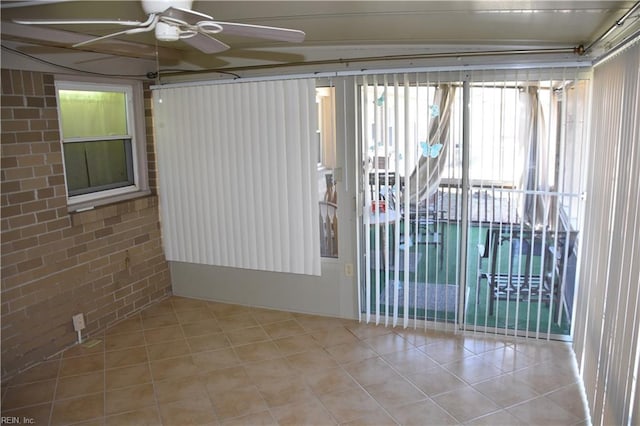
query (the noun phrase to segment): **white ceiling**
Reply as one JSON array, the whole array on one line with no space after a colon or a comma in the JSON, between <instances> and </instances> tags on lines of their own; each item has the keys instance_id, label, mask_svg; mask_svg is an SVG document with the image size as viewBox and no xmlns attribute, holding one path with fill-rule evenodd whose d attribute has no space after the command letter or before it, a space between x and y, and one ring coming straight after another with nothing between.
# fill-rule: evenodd
<instances>
[{"instance_id":1,"label":"white ceiling","mask_svg":"<svg viewBox=\"0 0 640 426\"><path fill-rule=\"evenodd\" d=\"M111 18L145 20L145 15L139 1L53 1L35 5L33 1L20 2L2 0L2 45L13 50L3 49L3 65L28 61L27 55L72 68L96 72L144 74L156 70L204 70L217 69L241 73L255 67L279 67L283 64L309 64L307 68L318 70L334 69L343 67L388 66L393 57L407 55L402 65L457 61L466 63L472 61L469 52L556 49L560 53L549 53L545 56L556 60L584 60L570 50L580 45L588 46L634 6L635 1L200 1L194 1L192 9L214 17L218 20L299 29L306 33L305 41L298 44L219 35L219 39L232 46L228 51L210 55L205 55L181 42L160 43L156 61L156 43L152 34L131 35L87 46L85 50L70 49L69 44L54 42L41 31L49 28L95 35L102 35L122 29L114 26L94 25L52 26L47 28L12 24L11 18ZM624 35L639 29L640 14L636 11L625 22ZM118 42L136 43L133 50L127 46L127 58L104 54L122 49ZM539 53L528 52L517 60L530 60ZM611 43L622 36L615 34L604 41Z\"/></svg>"}]
</instances>

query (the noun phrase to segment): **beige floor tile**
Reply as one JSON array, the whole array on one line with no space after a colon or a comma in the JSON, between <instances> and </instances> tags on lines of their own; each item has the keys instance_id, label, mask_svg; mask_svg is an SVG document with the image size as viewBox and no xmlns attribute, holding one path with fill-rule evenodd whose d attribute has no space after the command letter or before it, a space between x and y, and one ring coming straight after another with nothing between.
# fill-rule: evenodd
<instances>
[{"instance_id":1,"label":"beige floor tile","mask_svg":"<svg viewBox=\"0 0 640 426\"><path fill-rule=\"evenodd\" d=\"M393 333L393 329L379 325L367 324L355 322L354 323L346 326L349 331L357 337L362 340L379 336L381 335Z\"/></svg>"},{"instance_id":2,"label":"beige floor tile","mask_svg":"<svg viewBox=\"0 0 640 426\"><path fill-rule=\"evenodd\" d=\"M123 367L148 362L147 352L146 347L135 347L122 350L107 352L105 356L105 365L107 369Z\"/></svg>"},{"instance_id":3,"label":"beige floor tile","mask_svg":"<svg viewBox=\"0 0 640 426\"><path fill-rule=\"evenodd\" d=\"M57 400L82 396L88 394L96 393L105 391L105 373L102 369L102 371L95 372L83 375L64 377L60 378L56 387L55 398Z\"/></svg>"},{"instance_id":4,"label":"beige floor tile","mask_svg":"<svg viewBox=\"0 0 640 426\"><path fill-rule=\"evenodd\" d=\"M316 395L320 395L334 392L338 392L356 389L360 387L359 386L348 373L341 368L333 368L329 369L323 369L305 374L304 377L308 385Z\"/></svg>"},{"instance_id":5,"label":"beige floor tile","mask_svg":"<svg viewBox=\"0 0 640 426\"><path fill-rule=\"evenodd\" d=\"M257 386L267 404L271 407L276 407L293 403L305 401L314 397L310 389L302 378L297 376L292 376L285 379L258 383Z\"/></svg>"},{"instance_id":6,"label":"beige floor tile","mask_svg":"<svg viewBox=\"0 0 640 426\"><path fill-rule=\"evenodd\" d=\"M101 371L104 369L105 363L105 355L101 353L99 354L95 354L78 357L62 359L59 376L62 377L74 375L79 375L92 372Z\"/></svg>"},{"instance_id":7,"label":"beige floor tile","mask_svg":"<svg viewBox=\"0 0 640 426\"><path fill-rule=\"evenodd\" d=\"M355 324L355 321L346 321L338 318L334 318L314 315L294 313L293 315L295 320L306 330L310 332L342 327L346 324Z\"/></svg>"},{"instance_id":8,"label":"beige floor tile","mask_svg":"<svg viewBox=\"0 0 640 426\"><path fill-rule=\"evenodd\" d=\"M145 344L144 334L142 330L132 332L116 334L107 334L105 337L105 350L108 351L120 350L140 346L144 346Z\"/></svg>"},{"instance_id":9,"label":"beige floor tile","mask_svg":"<svg viewBox=\"0 0 640 426\"><path fill-rule=\"evenodd\" d=\"M105 409L106 415L113 415L135 410L144 407L151 406L155 406L154 386L150 383L123 388L106 392L105 399Z\"/></svg>"},{"instance_id":10,"label":"beige floor tile","mask_svg":"<svg viewBox=\"0 0 640 426\"><path fill-rule=\"evenodd\" d=\"M295 320L291 319L283 321L264 324L261 326L269 336L274 339L297 335L305 334L306 332Z\"/></svg>"},{"instance_id":11,"label":"beige floor tile","mask_svg":"<svg viewBox=\"0 0 640 426\"><path fill-rule=\"evenodd\" d=\"M15 386L28 383L54 379L58 376L59 370L61 363L61 356L59 358L41 363L32 367L7 381L3 381L2 386L8 385L11 386Z\"/></svg>"},{"instance_id":12,"label":"beige floor tile","mask_svg":"<svg viewBox=\"0 0 640 426\"><path fill-rule=\"evenodd\" d=\"M213 319L209 319L207 320L187 323L182 325L183 332L186 337L195 337L213 334L221 333L222 329L219 325L217 320Z\"/></svg>"},{"instance_id":13,"label":"beige floor tile","mask_svg":"<svg viewBox=\"0 0 640 426\"><path fill-rule=\"evenodd\" d=\"M177 325L179 324L176 314L172 312L170 313L150 317L142 318L142 323L144 330L147 330L155 328L159 328Z\"/></svg>"},{"instance_id":14,"label":"beige floor tile","mask_svg":"<svg viewBox=\"0 0 640 426\"><path fill-rule=\"evenodd\" d=\"M8 388L5 396L2 402L2 409L15 409L27 406L36 405L51 402L54 396L54 392L56 385L56 379L30 383L16 386L12 386Z\"/></svg>"},{"instance_id":15,"label":"beige floor tile","mask_svg":"<svg viewBox=\"0 0 640 426\"><path fill-rule=\"evenodd\" d=\"M259 323L249 314L243 313L234 315L224 316L218 319L218 324L223 331L226 332L247 328L258 327Z\"/></svg>"},{"instance_id":16,"label":"beige floor tile","mask_svg":"<svg viewBox=\"0 0 640 426\"><path fill-rule=\"evenodd\" d=\"M359 383L364 386L384 383L388 381L394 380L400 377L400 375L390 368L389 364L381 358L377 357L378 358L371 358L358 362L345 365L344 367L349 374Z\"/></svg>"},{"instance_id":17,"label":"beige floor tile","mask_svg":"<svg viewBox=\"0 0 640 426\"><path fill-rule=\"evenodd\" d=\"M66 350L64 352L62 355L63 358L80 357L97 354L102 354L105 350L105 339L103 334L102 334L86 339L84 339L82 344L77 344Z\"/></svg>"},{"instance_id":18,"label":"beige floor tile","mask_svg":"<svg viewBox=\"0 0 640 426\"><path fill-rule=\"evenodd\" d=\"M421 372L415 372L407 378L418 387L423 392L429 396L433 397L433 396L467 387L468 385L463 381L442 367L437 367Z\"/></svg>"},{"instance_id":19,"label":"beige floor tile","mask_svg":"<svg viewBox=\"0 0 640 426\"><path fill-rule=\"evenodd\" d=\"M208 398L202 397L196 399L184 400L159 405L160 414L162 419L163 425L179 425L183 426L192 425L218 425L214 409Z\"/></svg>"},{"instance_id":20,"label":"beige floor tile","mask_svg":"<svg viewBox=\"0 0 640 426\"><path fill-rule=\"evenodd\" d=\"M200 352L192 354L192 359L199 372L203 373L231 367L239 365L241 361L232 347L225 348L216 350Z\"/></svg>"},{"instance_id":21,"label":"beige floor tile","mask_svg":"<svg viewBox=\"0 0 640 426\"><path fill-rule=\"evenodd\" d=\"M202 376L205 385L208 391L216 394L220 392L226 392L238 388L243 388L254 384L254 382L247 373L243 367L233 367L230 368L214 371Z\"/></svg>"},{"instance_id":22,"label":"beige floor tile","mask_svg":"<svg viewBox=\"0 0 640 426\"><path fill-rule=\"evenodd\" d=\"M391 381L385 383L365 386L365 390L382 406L387 409L400 405L416 402L427 399L427 396L423 393L410 382L403 378L398 378L398 379Z\"/></svg>"},{"instance_id":23,"label":"beige floor tile","mask_svg":"<svg viewBox=\"0 0 640 426\"><path fill-rule=\"evenodd\" d=\"M341 426L393 426L391 425L397 426L398 423L392 418L382 409L377 409L372 412L368 413L361 417L350 421L341 423Z\"/></svg>"},{"instance_id":24,"label":"beige floor tile","mask_svg":"<svg viewBox=\"0 0 640 426\"><path fill-rule=\"evenodd\" d=\"M281 357L281 354L277 346L271 341L265 341L261 342L238 346L235 346L234 349L239 359L244 362L251 362L272 359Z\"/></svg>"},{"instance_id":25,"label":"beige floor tile","mask_svg":"<svg viewBox=\"0 0 640 426\"><path fill-rule=\"evenodd\" d=\"M226 331L224 332L233 346L245 345L246 344L253 343L270 340L269 335L265 332L261 326L254 326L250 327Z\"/></svg>"},{"instance_id":26,"label":"beige floor tile","mask_svg":"<svg viewBox=\"0 0 640 426\"><path fill-rule=\"evenodd\" d=\"M139 409L129 412L106 417L106 426L161 426L162 424L158 410L156 407L147 407Z\"/></svg>"},{"instance_id":27,"label":"beige floor tile","mask_svg":"<svg viewBox=\"0 0 640 426\"><path fill-rule=\"evenodd\" d=\"M545 396L561 407L569 412L581 420L588 419L589 415L586 402L583 400L583 396L581 390L581 386L577 383L564 387Z\"/></svg>"},{"instance_id":28,"label":"beige floor tile","mask_svg":"<svg viewBox=\"0 0 640 426\"><path fill-rule=\"evenodd\" d=\"M346 329L345 327L340 326L338 327L325 328L313 331L311 335L321 346L326 347L348 343L354 343L358 342L358 338Z\"/></svg>"},{"instance_id":29,"label":"beige floor tile","mask_svg":"<svg viewBox=\"0 0 640 426\"><path fill-rule=\"evenodd\" d=\"M334 368L338 366L337 362L327 353L321 349L301 353L288 356L286 359L291 366L301 372L309 372L321 370L323 369Z\"/></svg>"},{"instance_id":30,"label":"beige floor tile","mask_svg":"<svg viewBox=\"0 0 640 426\"><path fill-rule=\"evenodd\" d=\"M514 377L526 383L538 393L542 394L556 390L574 383L578 380L571 371L567 371L566 367L561 367L558 362L548 361L543 363L530 366L512 373Z\"/></svg>"},{"instance_id":31,"label":"beige floor tile","mask_svg":"<svg viewBox=\"0 0 640 426\"><path fill-rule=\"evenodd\" d=\"M426 353L430 358L441 364L449 363L454 361L463 359L467 357L474 356L475 354L467 349L460 343L455 340L451 340L449 341L438 341L438 342L419 347L419 349Z\"/></svg>"},{"instance_id":32,"label":"beige floor tile","mask_svg":"<svg viewBox=\"0 0 640 426\"><path fill-rule=\"evenodd\" d=\"M266 403L262 395L254 385L250 385L243 387L235 388L231 392L227 390L214 392L209 392L210 399L214 408L216 414L219 419L223 420L235 417L243 416L254 413L262 412L268 408Z\"/></svg>"},{"instance_id":33,"label":"beige floor tile","mask_svg":"<svg viewBox=\"0 0 640 426\"><path fill-rule=\"evenodd\" d=\"M267 381L280 380L290 376L296 375L300 374L297 370L293 369L285 359L281 358L268 360L245 364L244 369L249 377L257 383L261 383Z\"/></svg>"},{"instance_id":34,"label":"beige floor tile","mask_svg":"<svg viewBox=\"0 0 640 426\"><path fill-rule=\"evenodd\" d=\"M155 361L151 362L151 368L152 378L155 380L161 380L190 376L198 373L198 370L190 355L168 359Z\"/></svg>"},{"instance_id":35,"label":"beige floor tile","mask_svg":"<svg viewBox=\"0 0 640 426\"><path fill-rule=\"evenodd\" d=\"M311 350L321 349L321 346L308 334L303 335L293 336L272 340L277 346L282 355L290 355Z\"/></svg>"},{"instance_id":36,"label":"beige floor tile","mask_svg":"<svg viewBox=\"0 0 640 426\"><path fill-rule=\"evenodd\" d=\"M490 413L497 411L500 407L479 392L469 387L465 387L460 389L433 397L433 401L448 412L452 416L457 420L461 422L465 422Z\"/></svg>"},{"instance_id":37,"label":"beige floor tile","mask_svg":"<svg viewBox=\"0 0 640 426\"><path fill-rule=\"evenodd\" d=\"M207 306L207 302L202 300L190 298L174 296L170 298L173 307L176 312L181 311L189 311L197 309L206 308Z\"/></svg>"},{"instance_id":38,"label":"beige floor tile","mask_svg":"<svg viewBox=\"0 0 640 426\"><path fill-rule=\"evenodd\" d=\"M192 353L215 350L225 348L231 346L227 337L224 333L215 333L217 334L204 335L206 336L191 337L187 338L187 341Z\"/></svg>"},{"instance_id":39,"label":"beige floor tile","mask_svg":"<svg viewBox=\"0 0 640 426\"><path fill-rule=\"evenodd\" d=\"M319 398L325 407L339 423L343 423L365 417L376 411L381 412L385 412L368 393L363 390L359 389L321 395L320 394Z\"/></svg>"},{"instance_id":40,"label":"beige floor tile","mask_svg":"<svg viewBox=\"0 0 640 426\"><path fill-rule=\"evenodd\" d=\"M548 398L544 397L537 398L509 408L506 410L511 414L520 420L531 425L571 425L583 420L559 406Z\"/></svg>"},{"instance_id":41,"label":"beige floor tile","mask_svg":"<svg viewBox=\"0 0 640 426\"><path fill-rule=\"evenodd\" d=\"M143 330L140 314L134 316L117 323L107 329L105 333L107 336L109 335L125 333L130 333Z\"/></svg>"},{"instance_id":42,"label":"beige floor tile","mask_svg":"<svg viewBox=\"0 0 640 426\"><path fill-rule=\"evenodd\" d=\"M406 375L410 375L415 372L420 372L437 366L438 364L421 351L416 348L412 348L406 350L400 351L382 356L382 358L401 374Z\"/></svg>"},{"instance_id":43,"label":"beige floor tile","mask_svg":"<svg viewBox=\"0 0 640 426\"><path fill-rule=\"evenodd\" d=\"M260 412L234 418L230 419L223 420L221 424L224 426L278 426L277 422L268 410L265 410Z\"/></svg>"},{"instance_id":44,"label":"beige floor tile","mask_svg":"<svg viewBox=\"0 0 640 426\"><path fill-rule=\"evenodd\" d=\"M414 348L414 346L402 337L394 333L368 338L363 341L370 346L375 352L381 355L389 354L401 351L405 351Z\"/></svg>"},{"instance_id":45,"label":"beige floor tile","mask_svg":"<svg viewBox=\"0 0 640 426\"><path fill-rule=\"evenodd\" d=\"M144 331L145 340L147 344L155 344L169 341L173 341L181 339L184 339L184 335L182 329L179 325L174 325L160 328L150 329Z\"/></svg>"},{"instance_id":46,"label":"beige floor tile","mask_svg":"<svg viewBox=\"0 0 640 426\"><path fill-rule=\"evenodd\" d=\"M104 417L104 392L75 398L57 401L54 403L51 423L54 425L60 425L80 422Z\"/></svg>"},{"instance_id":47,"label":"beige floor tile","mask_svg":"<svg viewBox=\"0 0 640 426\"><path fill-rule=\"evenodd\" d=\"M446 369L461 379L470 384L473 384L499 376L502 374L502 370L495 366L482 360L479 356L474 356L442 365Z\"/></svg>"},{"instance_id":48,"label":"beige floor tile","mask_svg":"<svg viewBox=\"0 0 640 426\"><path fill-rule=\"evenodd\" d=\"M502 410L495 412L470 421L464 424L470 426L502 426L500 425L509 426L526 426L526 423L518 419L506 411Z\"/></svg>"},{"instance_id":49,"label":"beige floor tile","mask_svg":"<svg viewBox=\"0 0 640 426\"><path fill-rule=\"evenodd\" d=\"M478 383L472 386L477 390L495 402L502 407L507 407L538 397L538 393L511 375L507 374Z\"/></svg>"},{"instance_id":50,"label":"beige floor tile","mask_svg":"<svg viewBox=\"0 0 640 426\"><path fill-rule=\"evenodd\" d=\"M196 375L164 380L162 381L156 381L154 384L156 399L159 403L164 403L194 398L207 393L205 382L200 376Z\"/></svg>"},{"instance_id":51,"label":"beige floor tile","mask_svg":"<svg viewBox=\"0 0 640 426\"><path fill-rule=\"evenodd\" d=\"M113 390L125 387L133 386L139 384L151 383L152 379L150 369L148 363L143 363L130 366L106 370L105 375L106 390Z\"/></svg>"},{"instance_id":52,"label":"beige floor tile","mask_svg":"<svg viewBox=\"0 0 640 426\"><path fill-rule=\"evenodd\" d=\"M509 372L521 369L535 364L534 360L530 358L525 354L517 351L511 347L505 346L506 347L485 352L479 356L484 360L499 368L505 372Z\"/></svg>"},{"instance_id":53,"label":"beige floor tile","mask_svg":"<svg viewBox=\"0 0 640 426\"><path fill-rule=\"evenodd\" d=\"M160 316L174 313L174 310L171 299L166 299L159 302L147 308L141 312L141 317L146 318L154 316Z\"/></svg>"},{"instance_id":54,"label":"beige floor tile","mask_svg":"<svg viewBox=\"0 0 640 426\"><path fill-rule=\"evenodd\" d=\"M206 306L201 308L194 309L188 310L175 312L179 322L184 325L199 322L215 321L217 323L213 314Z\"/></svg>"},{"instance_id":55,"label":"beige floor tile","mask_svg":"<svg viewBox=\"0 0 640 426\"><path fill-rule=\"evenodd\" d=\"M498 338L486 336L488 337L476 336L464 336L462 343L465 348L471 351L476 354L482 354L486 352L506 347L505 341Z\"/></svg>"},{"instance_id":56,"label":"beige floor tile","mask_svg":"<svg viewBox=\"0 0 640 426\"><path fill-rule=\"evenodd\" d=\"M338 423L315 397L304 401L275 408L272 411L274 416L277 420L279 425L284 426L313 425L333 425Z\"/></svg>"},{"instance_id":57,"label":"beige floor tile","mask_svg":"<svg viewBox=\"0 0 640 426\"><path fill-rule=\"evenodd\" d=\"M336 361L341 364L351 363L364 360L370 358L374 358L379 355L369 346L363 342L357 341L355 342L345 343L331 346L325 349L331 356Z\"/></svg>"},{"instance_id":58,"label":"beige floor tile","mask_svg":"<svg viewBox=\"0 0 640 426\"><path fill-rule=\"evenodd\" d=\"M258 323L263 325L271 323L284 321L291 320L294 318L292 314L288 312L268 309L253 308L250 313L250 314Z\"/></svg>"},{"instance_id":59,"label":"beige floor tile","mask_svg":"<svg viewBox=\"0 0 640 426\"><path fill-rule=\"evenodd\" d=\"M225 317L234 316L251 315L251 308L243 305L229 304L217 302L207 302L207 307L214 315L218 319L227 318Z\"/></svg>"},{"instance_id":60,"label":"beige floor tile","mask_svg":"<svg viewBox=\"0 0 640 426\"><path fill-rule=\"evenodd\" d=\"M441 425L456 425L460 423L451 416L443 409L436 404L430 399L426 399L412 403L390 407L388 411L401 425L410 426L422 426L426 424Z\"/></svg>"},{"instance_id":61,"label":"beige floor tile","mask_svg":"<svg viewBox=\"0 0 640 426\"><path fill-rule=\"evenodd\" d=\"M188 355L191 353L190 347L188 345L186 339L182 338L181 340L169 341L156 344L151 344L147 346L148 356L150 361L154 361Z\"/></svg>"}]
</instances>

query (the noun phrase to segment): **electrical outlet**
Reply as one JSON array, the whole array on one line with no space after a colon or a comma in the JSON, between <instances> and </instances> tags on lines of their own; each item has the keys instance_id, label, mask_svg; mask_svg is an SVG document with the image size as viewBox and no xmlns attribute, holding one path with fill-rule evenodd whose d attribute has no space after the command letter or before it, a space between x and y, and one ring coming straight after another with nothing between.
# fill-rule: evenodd
<instances>
[{"instance_id":1,"label":"electrical outlet","mask_svg":"<svg viewBox=\"0 0 640 426\"><path fill-rule=\"evenodd\" d=\"M345 274L348 278L349 277L353 276L354 272L352 263L346 263L345 266Z\"/></svg>"},{"instance_id":2,"label":"electrical outlet","mask_svg":"<svg viewBox=\"0 0 640 426\"><path fill-rule=\"evenodd\" d=\"M84 317L82 313L78 313L80 314L73 315L72 317L74 328L75 331L79 331L84 329L85 328L85 324Z\"/></svg>"}]
</instances>

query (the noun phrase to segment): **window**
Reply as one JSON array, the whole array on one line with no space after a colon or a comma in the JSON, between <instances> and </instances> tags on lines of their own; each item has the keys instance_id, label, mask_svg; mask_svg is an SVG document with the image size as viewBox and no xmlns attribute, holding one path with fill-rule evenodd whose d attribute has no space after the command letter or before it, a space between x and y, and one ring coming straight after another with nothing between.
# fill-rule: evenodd
<instances>
[{"instance_id":1,"label":"window","mask_svg":"<svg viewBox=\"0 0 640 426\"><path fill-rule=\"evenodd\" d=\"M140 129L143 120L137 110L142 98L140 87L136 84L114 84L106 83L57 81L56 86L66 182L69 205L74 210L134 197L146 189L146 171L143 133Z\"/></svg>"}]
</instances>

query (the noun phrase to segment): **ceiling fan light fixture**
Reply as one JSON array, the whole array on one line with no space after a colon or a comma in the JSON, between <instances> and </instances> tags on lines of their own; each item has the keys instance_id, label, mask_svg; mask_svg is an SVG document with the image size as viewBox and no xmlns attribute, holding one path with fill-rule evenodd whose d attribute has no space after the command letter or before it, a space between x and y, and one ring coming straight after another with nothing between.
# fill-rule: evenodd
<instances>
[{"instance_id":1,"label":"ceiling fan light fixture","mask_svg":"<svg viewBox=\"0 0 640 426\"><path fill-rule=\"evenodd\" d=\"M176 41L180 39L180 29L176 26L167 24L163 22L157 22L155 29L155 34L156 38L160 41L164 41L169 42Z\"/></svg>"}]
</instances>

